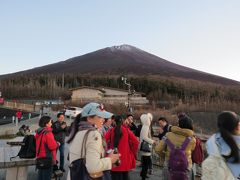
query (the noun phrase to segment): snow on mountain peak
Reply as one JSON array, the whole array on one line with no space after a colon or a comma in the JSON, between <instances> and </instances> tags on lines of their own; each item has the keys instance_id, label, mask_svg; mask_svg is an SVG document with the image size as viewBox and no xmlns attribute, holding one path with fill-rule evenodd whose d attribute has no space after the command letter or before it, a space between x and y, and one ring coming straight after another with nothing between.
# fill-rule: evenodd
<instances>
[{"instance_id":1,"label":"snow on mountain peak","mask_svg":"<svg viewBox=\"0 0 240 180\"><path fill-rule=\"evenodd\" d=\"M128 45L124 44L125 45L114 46L110 47L111 51L121 50L122 51L131 51L135 49L133 46Z\"/></svg>"}]
</instances>

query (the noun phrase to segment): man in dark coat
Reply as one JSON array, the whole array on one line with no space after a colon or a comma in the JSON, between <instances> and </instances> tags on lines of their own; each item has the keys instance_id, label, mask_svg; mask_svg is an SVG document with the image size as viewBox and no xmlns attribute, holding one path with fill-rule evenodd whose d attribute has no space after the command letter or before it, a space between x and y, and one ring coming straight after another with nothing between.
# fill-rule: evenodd
<instances>
[{"instance_id":1,"label":"man in dark coat","mask_svg":"<svg viewBox=\"0 0 240 180\"><path fill-rule=\"evenodd\" d=\"M171 130L171 125L170 125L165 117L160 117L158 120L160 128L159 127L159 132L158 137L160 141L163 137L163 136L167 135L165 134Z\"/></svg>"},{"instance_id":2,"label":"man in dark coat","mask_svg":"<svg viewBox=\"0 0 240 180\"><path fill-rule=\"evenodd\" d=\"M57 116L57 121L53 123L52 128L53 128L53 132L56 142L57 140L60 144L59 149L58 147L60 154L60 164L59 169L63 171L64 172L65 172L64 165L64 157L65 141L65 137L68 131L67 130L67 125L65 121L64 120L64 114L62 113L58 113Z\"/></svg>"}]
</instances>

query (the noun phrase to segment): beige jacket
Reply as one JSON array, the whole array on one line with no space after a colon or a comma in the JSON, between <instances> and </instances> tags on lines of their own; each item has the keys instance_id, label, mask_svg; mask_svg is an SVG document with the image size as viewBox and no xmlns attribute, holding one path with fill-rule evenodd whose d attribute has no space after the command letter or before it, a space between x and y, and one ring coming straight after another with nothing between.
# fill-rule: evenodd
<instances>
[{"instance_id":1,"label":"beige jacket","mask_svg":"<svg viewBox=\"0 0 240 180\"><path fill-rule=\"evenodd\" d=\"M97 131L90 131L86 142L86 167L89 173L92 174L101 172L106 170L110 170L112 167L111 159L107 157L104 158L104 154L105 154L103 146L102 137L99 131L95 130ZM87 130L83 130L85 131L81 131L77 132L77 133L72 141L69 146L69 159L70 163L75 160L79 159L81 155L81 153L83 138ZM70 180L70 172L68 174L68 178L66 179Z\"/></svg>"},{"instance_id":2,"label":"beige jacket","mask_svg":"<svg viewBox=\"0 0 240 180\"><path fill-rule=\"evenodd\" d=\"M168 132L166 135L167 138L176 146L180 147L184 141L186 137L192 137L192 139L186 148L185 153L188 160L189 166L189 168L192 168L192 160L191 156L192 152L195 148L196 144L196 140L193 136L193 131L189 129L183 129L179 127L175 126L172 126L171 128L171 132ZM165 160L167 163L170 155L170 149L166 144L164 140L159 141L161 142L155 147L156 154L157 152L161 157L165 155L166 156Z\"/></svg>"}]
</instances>

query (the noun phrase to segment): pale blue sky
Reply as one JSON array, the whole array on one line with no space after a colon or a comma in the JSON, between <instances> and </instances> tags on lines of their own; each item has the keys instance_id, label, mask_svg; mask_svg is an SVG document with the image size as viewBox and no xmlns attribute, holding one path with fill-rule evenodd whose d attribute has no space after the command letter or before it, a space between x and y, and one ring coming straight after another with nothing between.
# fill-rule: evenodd
<instances>
[{"instance_id":1,"label":"pale blue sky","mask_svg":"<svg viewBox=\"0 0 240 180\"><path fill-rule=\"evenodd\" d=\"M103 48L116 45L127 44L132 45L175 63L214 74L219 75L240 81L240 0L197 0L129 0L113 1L107 0L89 0L85 1L75 0L43 0L39 1L27 0L16 0L12 1L6 0L0 2L0 61L1 63L0 74L4 74L24 70L65 60L72 57L82 55Z\"/></svg>"}]
</instances>

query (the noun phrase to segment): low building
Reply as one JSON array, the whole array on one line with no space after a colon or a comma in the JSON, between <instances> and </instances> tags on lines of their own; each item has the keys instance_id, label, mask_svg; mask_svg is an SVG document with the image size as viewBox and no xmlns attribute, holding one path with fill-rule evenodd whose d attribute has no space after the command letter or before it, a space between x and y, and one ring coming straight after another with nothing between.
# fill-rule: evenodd
<instances>
[{"instance_id":1,"label":"low building","mask_svg":"<svg viewBox=\"0 0 240 180\"><path fill-rule=\"evenodd\" d=\"M135 92L131 95L128 96L128 91L126 90L119 89L115 88L103 87L94 87L83 86L81 87L70 89L71 93L72 92L71 100L75 103L80 103L92 101L111 104L119 103L127 105L128 101L128 97L131 104L141 105L150 103L148 102L150 101L146 98L144 93Z\"/></svg>"}]
</instances>

